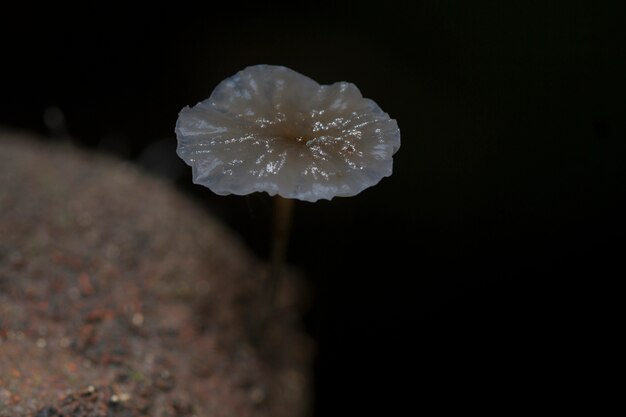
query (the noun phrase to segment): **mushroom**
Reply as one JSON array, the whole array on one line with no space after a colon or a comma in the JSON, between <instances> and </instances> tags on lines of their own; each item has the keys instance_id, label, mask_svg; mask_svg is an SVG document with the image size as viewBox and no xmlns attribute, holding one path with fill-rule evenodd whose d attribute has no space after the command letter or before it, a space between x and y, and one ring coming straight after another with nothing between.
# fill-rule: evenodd
<instances>
[{"instance_id":1,"label":"mushroom","mask_svg":"<svg viewBox=\"0 0 626 417\"><path fill-rule=\"evenodd\" d=\"M191 108L186 107L180 112L176 127L178 142L177 154L193 168L193 181L209 188L218 195L236 194L243 195L259 191L288 198L313 202L338 196L352 196L373 185L392 173L392 156L400 147L400 134L397 124L371 100L364 98L353 83L339 82L329 85L321 85L309 78L283 66L258 65L247 68L220 83L208 99Z\"/></svg>"},{"instance_id":2,"label":"mushroom","mask_svg":"<svg viewBox=\"0 0 626 417\"><path fill-rule=\"evenodd\" d=\"M347 82L339 82L329 85L321 85L309 78L284 66L256 65L248 67L220 83L209 98L192 107L186 107L180 112L176 127L178 141L177 154L193 169L193 182L203 185L220 195L234 194L243 195L255 192L266 192L283 198L277 198L274 249L270 275L278 277L285 253L293 199L315 202L320 199L353 196L392 174L393 155L400 148L400 133L396 122L373 101L363 97L355 85Z\"/></svg>"}]
</instances>

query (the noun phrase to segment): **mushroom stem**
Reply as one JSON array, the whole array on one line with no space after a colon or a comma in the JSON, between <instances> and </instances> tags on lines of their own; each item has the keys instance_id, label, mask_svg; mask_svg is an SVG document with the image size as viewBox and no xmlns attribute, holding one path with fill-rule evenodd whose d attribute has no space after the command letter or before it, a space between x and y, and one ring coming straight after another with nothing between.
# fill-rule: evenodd
<instances>
[{"instance_id":1,"label":"mushroom stem","mask_svg":"<svg viewBox=\"0 0 626 417\"><path fill-rule=\"evenodd\" d=\"M285 263L291 226L294 203L294 199L287 199L277 195L273 198L274 202L274 215L272 237L272 248L268 272L265 282L265 287L262 295L263 301L256 331L258 337L266 330L273 315L276 305L276 300L280 282Z\"/></svg>"},{"instance_id":2,"label":"mushroom stem","mask_svg":"<svg viewBox=\"0 0 626 417\"><path fill-rule=\"evenodd\" d=\"M294 199L287 199L276 195L274 198L274 217L272 250L271 255L269 271L267 280L268 290L268 303L270 312L274 308L280 280L285 263L291 227Z\"/></svg>"}]
</instances>

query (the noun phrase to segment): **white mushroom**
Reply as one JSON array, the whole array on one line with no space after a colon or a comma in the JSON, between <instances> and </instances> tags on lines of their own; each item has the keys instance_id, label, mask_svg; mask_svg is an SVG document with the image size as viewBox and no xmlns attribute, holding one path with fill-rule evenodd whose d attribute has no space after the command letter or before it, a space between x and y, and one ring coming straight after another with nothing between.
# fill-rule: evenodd
<instances>
[{"instance_id":1,"label":"white mushroom","mask_svg":"<svg viewBox=\"0 0 626 417\"><path fill-rule=\"evenodd\" d=\"M331 199L336 196L352 196L373 185L392 173L393 155L400 147L400 134L397 124L371 100L364 98L354 84L342 82L322 86L308 77L282 66L256 65L247 68L220 83L209 98L190 108L186 107L180 112L176 127L178 142L177 154L193 168L193 182L203 185L220 195L232 194L243 195L258 191L289 198L313 202L319 199Z\"/></svg>"}]
</instances>

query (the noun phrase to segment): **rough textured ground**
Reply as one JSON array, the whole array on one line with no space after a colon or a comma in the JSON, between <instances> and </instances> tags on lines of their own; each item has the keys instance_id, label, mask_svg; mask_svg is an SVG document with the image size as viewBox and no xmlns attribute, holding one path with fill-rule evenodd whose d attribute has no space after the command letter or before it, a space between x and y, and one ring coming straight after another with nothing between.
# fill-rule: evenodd
<instances>
[{"instance_id":1,"label":"rough textured ground","mask_svg":"<svg viewBox=\"0 0 626 417\"><path fill-rule=\"evenodd\" d=\"M280 295L279 308L268 332L256 344L249 341L251 320L255 315L264 266L255 261L229 233L192 203L165 184L141 173L128 164L60 145L49 145L29 140L24 135L0 133L0 417L31 416L179 416L298 416L307 415L310 345L298 328L295 291L287 284Z\"/></svg>"}]
</instances>

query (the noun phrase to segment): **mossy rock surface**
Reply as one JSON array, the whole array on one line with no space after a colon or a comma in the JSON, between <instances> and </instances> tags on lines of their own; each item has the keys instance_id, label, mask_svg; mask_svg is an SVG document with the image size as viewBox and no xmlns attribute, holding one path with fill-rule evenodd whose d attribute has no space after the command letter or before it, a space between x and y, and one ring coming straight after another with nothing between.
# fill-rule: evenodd
<instances>
[{"instance_id":1,"label":"mossy rock surface","mask_svg":"<svg viewBox=\"0 0 626 417\"><path fill-rule=\"evenodd\" d=\"M132 165L111 158L81 151L67 145L45 143L19 133L0 133L0 417L35 416L225 416L307 416L310 344L298 327L295 290L284 289L274 322L260 342L250 342L250 323L258 306L264 268L223 226L166 183L142 173Z\"/></svg>"}]
</instances>

